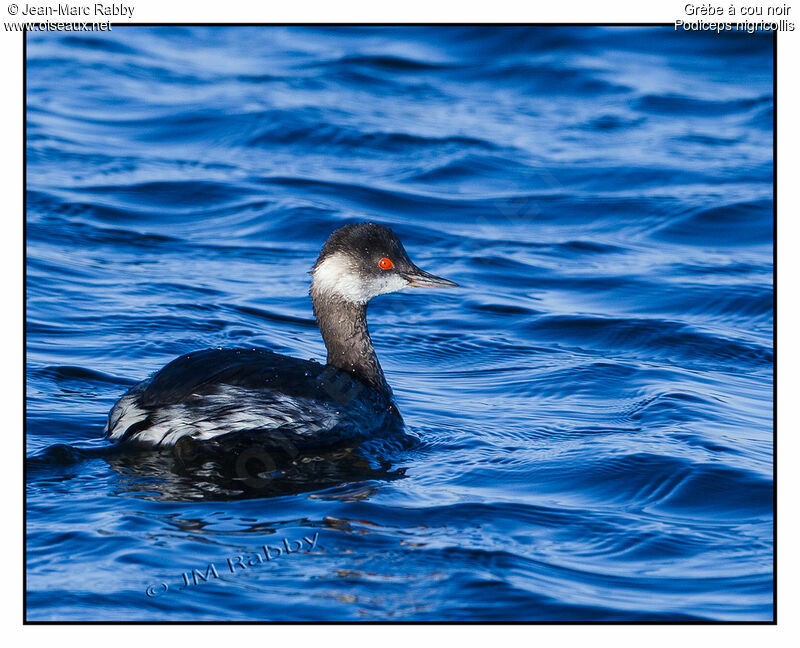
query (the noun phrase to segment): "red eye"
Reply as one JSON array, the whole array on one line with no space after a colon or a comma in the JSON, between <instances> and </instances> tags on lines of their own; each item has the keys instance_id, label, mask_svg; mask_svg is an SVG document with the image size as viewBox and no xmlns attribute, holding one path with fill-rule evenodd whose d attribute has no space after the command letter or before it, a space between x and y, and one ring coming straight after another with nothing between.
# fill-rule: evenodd
<instances>
[{"instance_id":1,"label":"red eye","mask_svg":"<svg viewBox=\"0 0 800 648\"><path fill-rule=\"evenodd\" d=\"M392 269L394 265L392 261L388 258L384 257L385 258L380 259L379 264L378 264L381 269L386 270Z\"/></svg>"}]
</instances>

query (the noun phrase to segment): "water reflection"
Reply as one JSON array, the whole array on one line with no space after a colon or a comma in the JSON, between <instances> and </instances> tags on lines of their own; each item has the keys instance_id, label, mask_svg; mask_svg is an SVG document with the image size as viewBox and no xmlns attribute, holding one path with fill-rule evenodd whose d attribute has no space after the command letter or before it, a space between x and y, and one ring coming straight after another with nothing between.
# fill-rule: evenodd
<instances>
[{"instance_id":1,"label":"water reflection","mask_svg":"<svg viewBox=\"0 0 800 648\"><path fill-rule=\"evenodd\" d=\"M278 448L249 443L222 449L218 446L196 443L188 439L169 450L157 451L115 447L87 449L61 445L51 447L38 455L29 458L26 463L29 477L47 474L48 479L68 479L77 472L73 469L85 460L100 458L119 476L114 493L119 496L130 495L160 501L224 501L278 497L336 489L329 493L321 493L316 497L353 501L367 499L377 488L376 482L385 482L405 477L405 468L394 468L389 461L379 458L363 447L340 447L323 451L294 453Z\"/></svg>"}]
</instances>

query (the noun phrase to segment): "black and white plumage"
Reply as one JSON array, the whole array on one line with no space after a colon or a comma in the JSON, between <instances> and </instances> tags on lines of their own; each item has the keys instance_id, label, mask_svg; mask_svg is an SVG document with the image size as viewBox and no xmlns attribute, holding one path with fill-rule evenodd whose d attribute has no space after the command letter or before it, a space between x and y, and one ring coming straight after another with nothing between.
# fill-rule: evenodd
<instances>
[{"instance_id":1,"label":"black and white plumage","mask_svg":"<svg viewBox=\"0 0 800 648\"><path fill-rule=\"evenodd\" d=\"M373 222L342 227L331 234L312 270L311 295L314 313L328 352L327 365L293 358L262 349L208 349L181 356L147 379L133 386L112 408L105 428L109 441L168 448L186 436L197 442L224 439L239 435L299 450L365 439L385 427L402 423L370 338L366 318L367 304L373 297L411 286L448 287L457 285L418 269L410 260L403 247L391 230Z\"/></svg>"}]
</instances>

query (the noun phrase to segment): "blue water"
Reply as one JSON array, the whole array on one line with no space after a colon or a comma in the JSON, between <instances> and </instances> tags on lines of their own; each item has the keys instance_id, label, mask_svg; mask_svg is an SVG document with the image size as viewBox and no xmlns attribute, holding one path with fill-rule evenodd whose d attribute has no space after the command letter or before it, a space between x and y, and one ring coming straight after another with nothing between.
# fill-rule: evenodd
<instances>
[{"instance_id":1,"label":"blue water","mask_svg":"<svg viewBox=\"0 0 800 648\"><path fill-rule=\"evenodd\" d=\"M27 47L27 611L29 620L526 620L530 621L771 620L773 615L773 277L772 36L680 34L668 28L128 28L105 34L28 34ZM328 234L339 225L369 219L392 226L418 265L462 284L458 291L408 291L378 298L369 308L372 337L414 444L363 449L272 475L264 492L238 486L217 469L181 472L170 455L106 452L101 430L109 408L125 390L181 353L207 347L265 347L304 358L325 359L307 295L311 265ZM294 552L275 557L284 539Z\"/></svg>"}]
</instances>

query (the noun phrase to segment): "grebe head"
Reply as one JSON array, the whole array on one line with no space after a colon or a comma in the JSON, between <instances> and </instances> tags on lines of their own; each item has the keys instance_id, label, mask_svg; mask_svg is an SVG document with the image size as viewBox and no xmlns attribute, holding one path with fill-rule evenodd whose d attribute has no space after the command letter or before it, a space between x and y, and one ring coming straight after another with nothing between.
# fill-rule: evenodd
<instances>
[{"instance_id":1,"label":"grebe head","mask_svg":"<svg viewBox=\"0 0 800 648\"><path fill-rule=\"evenodd\" d=\"M311 292L314 299L337 300L364 305L374 297L409 287L456 287L456 283L425 272L412 263L398 238L389 228L375 223L361 223L342 227L333 232L326 242L312 271L313 278Z\"/></svg>"}]
</instances>

